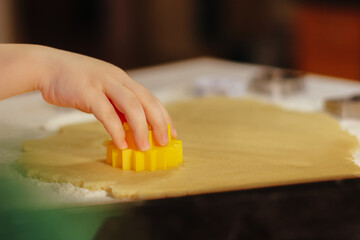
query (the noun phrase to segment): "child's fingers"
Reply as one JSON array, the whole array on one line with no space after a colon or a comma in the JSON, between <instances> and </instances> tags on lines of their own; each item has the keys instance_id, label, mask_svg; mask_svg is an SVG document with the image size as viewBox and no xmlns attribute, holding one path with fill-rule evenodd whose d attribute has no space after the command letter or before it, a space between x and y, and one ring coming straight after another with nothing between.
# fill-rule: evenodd
<instances>
[{"instance_id":1,"label":"child's fingers","mask_svg":"<svg viewBox=\"0 0 360 240\"><path fill-rule=\"evenodd\" d=\"M131 91L133 91L138 98L143 107L145 113L149 124L151 125L155 138L158 144L164 146L169 143L168 133L167 122L164 115L162 110L159 105L156 99L150 92L150 91L145 88L139 84L132 80L125 84L127 85Z\"/></svg>"},{"instance_id":2,"label":"child's fingers","mask_svg":"<svg viewBox=\"0 0 360 240\"><path fill-rule=\"evenodd\" d=\"M111 136L116 146L121 149L124 149L128 147L125 138L125 133L121 122L113 106L104 94L99 94L96 96L92 97L91 111L100 122L102 122L105 128Z\"/></svg>"},{"instance_id":3,"label":"child's fingers","mask_svg":"<svg viewBox=\"0 0 360 240\"><path fill-rule=\"evenodd\" d=\"M177 132L175 128L172 120L168 112L164 106L162 104L159 99L155 97L156 100L159 106L162 111L163 115L164 116L167 123L171 125L171 134L173 138L176 138L177 136Z\"/></svg>"},{"instance_id":4,"label":"child's fingers","mask_svg":"<svg viewBox=\"0 0 360 240\"><path fill-rule=\"evenodd\" d=\"M156 140L159 145L164 146L168 144L169 143L168 130L166 121L161 109L155 100L153 96L148 96L140 99L140 103L141 102L145 112L148 121L151 126Z\"/></svg>"},{"instance_id":5,"label":"child's fingers","mask_svg":"<svg viewBox=\"0 0 360 240\"><path fill-rule=\"evenodd\" d=\"M125 115L116 108L111 100L112 99L109 99L110 103L114 106L114 108L122 123L127 122Z\"/></svg>"},{"instance_id":6,"label":"child's fingers","mask_svg":"<svg viewBox=\"0 0 360 240\"><path fill-rule=\"evenodd\" d=\"M112 101L115 106L120 112L124 113L127 121L131 128L134 135L134 140L136 145L139 150L145 151L150 149L148 130L147 123L144 111L141 104L138 99L136 95L120 83L107 89L107 95Z\"/></svg>"}]
</instances>

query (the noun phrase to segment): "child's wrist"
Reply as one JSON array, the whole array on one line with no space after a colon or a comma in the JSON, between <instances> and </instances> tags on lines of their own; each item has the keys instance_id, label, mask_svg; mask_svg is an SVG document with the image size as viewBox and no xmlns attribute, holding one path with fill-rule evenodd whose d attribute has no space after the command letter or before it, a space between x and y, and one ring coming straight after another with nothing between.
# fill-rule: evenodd
<instances>
[{"instance_id":1,"label":"child's wrist","mask_svg":"<svg viewBox=\"0 0 360 240\"><path fill-rule=\"evenodd\" d=\"M33 84L34 90L38 90L42 92L46 89L48 88L49 80L52 75L53 67L53 63L51 56L51 48L45 46L37 45L29 45L29 52L28 52L30 61L34 61L32 63L35 69L33 81Z\"/></svg>"}]
</instances>

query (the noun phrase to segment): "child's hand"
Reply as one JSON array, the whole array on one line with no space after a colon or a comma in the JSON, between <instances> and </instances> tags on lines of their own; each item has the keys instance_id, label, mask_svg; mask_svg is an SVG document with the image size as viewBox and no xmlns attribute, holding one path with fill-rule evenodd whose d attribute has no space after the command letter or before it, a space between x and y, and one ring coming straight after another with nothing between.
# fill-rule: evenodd
<instances>
[{"instance_id":1,"label":"child's hand","mask_svg":"<svg viewBox=\"0 0 360 240\"><path fill-rule=\"evenodd\" d=\"M102 122L106 129L110 134L116 146L123 149L127 147L124 130L120 118L119 114L123 113L133 131L136 145L140 150L148 150L150 147L148 136L147 122L152 126L155 137L159 145L166 145L169 141L167 133L167 123L173 126L169 115L158 99L154 96L145 88L133 80L121 69L109 63L89 57L52 48L39 46L31 46L36 48L37 54L43 67L41 76L35 82L35 89L40 90L45 100L52 104L65 107L73 107L88 113L93 113L98 120ZM171 129L175 137L176 133L175 129Z\"/></svg>"}]
</instances>

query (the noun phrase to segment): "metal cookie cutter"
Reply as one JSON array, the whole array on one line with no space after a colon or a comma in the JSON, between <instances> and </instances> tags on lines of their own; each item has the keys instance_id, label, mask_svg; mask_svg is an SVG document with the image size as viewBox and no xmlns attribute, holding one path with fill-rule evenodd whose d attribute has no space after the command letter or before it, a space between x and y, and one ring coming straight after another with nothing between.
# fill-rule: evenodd
<instances>
[{"instance_id":1,"label":"metal cookie cutter","mask_svg":"<svg viewBox=\"0 0 360 240\"><path fill-rule=\"evenodd\" d=\"M292 95L300 92L304 90L305 86L304 81L304 72L295 70L287 69L274 68L270 67L266 67L257 73L248 86L249 90L257 93L269 95L273 97L280 97Z\"/></svg>"},{"instance_id":2,"label":"metal cookie cutter","mask_svg":"<svg viewBox=\"0 0 360 240\"><path fill-rule=\"evenodd\" d=\"M324 106L324 110L329 113L337 117L344 118L360 118L360 95L355 95L357 96L346 97L348 98L329 99L325 101Z\"/></svg>"}]
</instances>

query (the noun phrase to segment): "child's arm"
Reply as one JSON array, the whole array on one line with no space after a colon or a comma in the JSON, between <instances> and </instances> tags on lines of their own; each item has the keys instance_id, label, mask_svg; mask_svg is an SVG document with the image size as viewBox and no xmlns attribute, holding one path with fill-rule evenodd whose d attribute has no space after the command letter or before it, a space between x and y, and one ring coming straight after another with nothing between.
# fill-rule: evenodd
<instances>
[{"instance_id":1,"label":"child's arm","mask_svg":"<svg viewBox=\"0 0 360 240\"><path fill-rule=\"evenodd\" d=\"M146 150L150 147L148 138L147 121L152 127L156 140L161 145L168 144L167 123L173 126L169 115L158 99L145 88L133 80L121 69L109 63L97 59L44 46L21 44L0 44L0 99L35 90L41 91L44 99L51 104L66 107L73 107L88 113L93 113L98 120L102 122L104 126L111 136L117 147L122 148L127 148L123 126L116 111L124 114L134 133L135 143L140 150ZM176 134L175 128L171 131Z\"/></svg>"}]
</instances>

